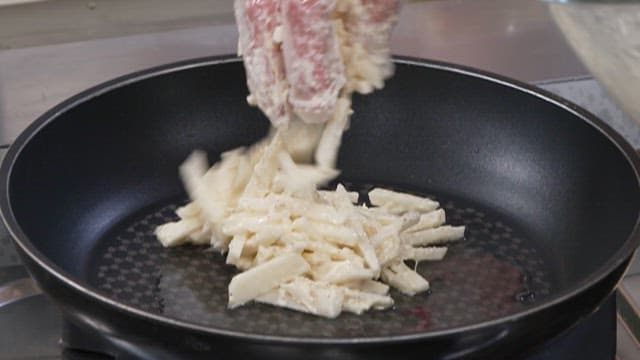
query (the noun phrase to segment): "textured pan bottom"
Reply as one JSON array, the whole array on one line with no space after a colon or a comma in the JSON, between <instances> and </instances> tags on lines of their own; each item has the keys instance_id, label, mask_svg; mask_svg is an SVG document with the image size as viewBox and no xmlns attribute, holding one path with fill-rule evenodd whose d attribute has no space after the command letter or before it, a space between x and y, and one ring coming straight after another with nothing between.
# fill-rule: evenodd
<instances>
[{"instance_id":1,"label":"textured pan bottom","mask_svg":"<svg viewBox=\"0 0 640 360\"><path fill-rule=\"evenodd\" d=\"M233 267L225 265L223 256L200 247L190 246L164 249L152 234L156 226L176 218L174 210L184 202L176 202L135 215L111 231L101 242L94 253L88 270L90 283L113 298L140 309L172 318L217 328L259 334L301 337L372 337L419 333L473 324L494 319L520 311L548 295L552 289L549 265L532 242L502 219L463 202L435 196L447 213L447 224L468 226L465 240L451 245L445 259L440 262L423 262L417 269L431 282L431 292L413 297L408 297L394 291L395 307L384 311L371 311L360 316L345 313L336 319L329 320L261 304L253 304L232 310L227 309L227 286L235 271Z\"/></svg>"}]
</instances>

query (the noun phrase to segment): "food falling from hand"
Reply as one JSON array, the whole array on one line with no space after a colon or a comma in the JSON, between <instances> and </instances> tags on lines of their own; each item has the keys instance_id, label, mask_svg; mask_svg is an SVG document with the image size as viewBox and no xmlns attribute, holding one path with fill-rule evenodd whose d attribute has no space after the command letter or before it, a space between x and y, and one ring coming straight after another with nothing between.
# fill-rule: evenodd
<instances>
[{"instance_id":1,"label":"food falling from hand","mask_svg":"<svg viewBox=\"0 0 640 360\"><path fill-rule=\"evenodd\" d=\"M324 123L335 113L339 98L349 99L352 92L356 91L364 94L383 87L385 79L389 78L393 72L389 44L399 5L398 0L235 0L235 9L239 35L239 52L243 58L250 92L249 103L258 106L276 127L286 126L292 121L301 120L307 123Z\"/></svg>"},{"instance_id":2,"label":"food falling from hand","mask_svg":"<svg viewBox=\"0 0 640 360\"><path fill-rule=\"evenodd\" d=\"M384 309L393 305L390 286L409 296L427 291L430 283L404 262L438 261L446 255L445 243L463 238L465 227L445 225L445 212L435 200L381 188L372 189L364 198L339 184L334 191L320 190L339 175L335 166L342 135L348 126L353 91L365 94L382 87L393 71L388 44L398 5L396 0L239 0L235 4L240 36L239 49L244 58L251 103L259 106L275 127L268 137L250 147L232 150L222 154L220 161L211 167L204 153L196 151L180 166L180 174L191 202L175 211L180 220L159 226L156 230L157 239L166 247L188 244L209 245L226 256L226 262L241 270L229 283L229 307L234 308L255 301L330 318L336 317L344 311L359 314L371 309Z\"/></svg>"}]
</instances>

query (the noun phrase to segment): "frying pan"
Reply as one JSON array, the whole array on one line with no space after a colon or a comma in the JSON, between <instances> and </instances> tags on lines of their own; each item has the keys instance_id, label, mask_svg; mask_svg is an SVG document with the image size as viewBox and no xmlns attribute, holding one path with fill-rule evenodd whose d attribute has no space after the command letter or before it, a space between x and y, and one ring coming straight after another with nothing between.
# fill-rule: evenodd
<instances>
[{"instance_id":1,"label":"frying pan","mask_svg":"<svg viewBox=\"0 0 640 360\"><path fill-rule=\"evenodd\" d=\"M194 245L163 250L153 235L154 226L173 219L173 210L186 200L176 169L193 149L204 149L213 163L223 151L255 142L268 132L268 122L257 109L245 105L247 92L242 64L237 58L208 58L174 64L129 75L92 88L62 103L34 122L12 145L2 165L0 208L5 222L28 269L44 291L54 299L72 322L98 331L119 344L136 344L142 357L159 357L154 351L172 352L194 358L211 356L286 359L302 358L371 359L420 355L431 359L488 358L515 358L566 329L597 308L618 283L638 243L638 218L640 207L639 160L632 148L603 122L574 105L528 85L469 68L429 61L398 59L396 74L382 91L354 99L355 113L339 153L340 182L357 191L379 185L436 198L447 211L449 223L467 225L466 240L452 245L444 261L419 264L418 270L432 283L431 293L410 298L394 292L395 308L328 320L256 303L228 311L226 287L234 271L216 254Z\"/></svg>"}]
</instances>

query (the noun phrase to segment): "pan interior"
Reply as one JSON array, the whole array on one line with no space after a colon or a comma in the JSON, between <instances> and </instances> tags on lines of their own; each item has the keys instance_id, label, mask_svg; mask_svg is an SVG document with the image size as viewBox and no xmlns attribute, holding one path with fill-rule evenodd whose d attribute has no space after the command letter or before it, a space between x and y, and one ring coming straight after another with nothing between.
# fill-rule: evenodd
<instances>
[{"instance_id":1,"label":"pan interior","mask_svg":"<svg viewBox=\"0 0 640 360\"><path fill-rule=\"evenodd\" d=\"M625 249L623 257L631 255L632 234L640 208L640 193L635 170L618 146L588 121L554 102L513 86L483 77L433 65L398 63L395 75L382 90L365 97L354 97L354 114L340 150L338 167L355 188L372 183L435 197L445 205L450 223L468 225L467 241L454 245L443 263L422 263L420 269L432 283L433 294L408 298L395 293L396 309L328 321L262 305L252 305L232 311L226 311L226 287L234 269L224 266L221 257L198 248L163 249L151 235L154 226L170 219L173 207L182 202L183 189L177 173L178 165L195 149L205 150L213 163L223 151L256 142L268 132L268 123L258 110L246 105L247 90L241 62L201 62L178 70L160 73L86 95L83 101L45 115L46 126L31 130L29 139L13 160L9 175L9 202L17 224L25 235L21 240L72 281L152 312L213 326L263 333L320 336L365 336L435 330L492 319L540 304L566 291L584 290L608 265L611 272L620 249Z\"/></svg>"},{"instance_id":2,"label":"pan interior","mask_svg":"<svg viewBox=\"0 0 640 360\"><path fill-rule=\"evenodd\" d=\"M350 337L377 337L424 332L462 326L502 317L525 309L548 296L553 285L548 263L534 244L506 218L463 201L444 196L435 196L442 204L447 213L449 223L468 226L465 240L451 245L447 257L442 262L422 262L417 269L432 283L429 293L409 297L394 291L395 307L384 311L371 311L360 316L344 313L336 319L330 320L261 304L252 304L233 310L227 309L227 286L235 271L233 267L224 265L224 257L203 247L189 246L163 249L152 232L157 225L177 219L173 210L185 201L178 201L147 209L121 223L104 237L94 251L87 270L90 283L110 296L126 304L154 313L202 325L249 333L282 336L341 338ZM352 189L364 188L353 184L347 184Z\"/></svg>"}]
</instances>

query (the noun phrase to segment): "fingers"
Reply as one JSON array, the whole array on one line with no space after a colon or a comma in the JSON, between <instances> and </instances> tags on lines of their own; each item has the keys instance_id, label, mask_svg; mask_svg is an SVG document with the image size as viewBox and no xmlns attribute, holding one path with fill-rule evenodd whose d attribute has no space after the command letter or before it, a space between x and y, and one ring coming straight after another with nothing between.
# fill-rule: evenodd
<instances>
[{"instance_id":1,"label":"fingers","mask_svg":"<svg viewBox=\"0 0 640 360\"><path fill-rule=\"evenodd\" d=\"M375 73L377 78L372 81L373 85L377 88L381 88L385 79L389 78L393 73L393 65L391 61L391 54L389 44L392 30L397 20L397 15L399 8L399 0L355 0L352 9L351 21L349 21L348 30L354 38L353 42L361 46L366 53L366 58L376 69Z\"/></svg>"},{"instance_id":2,"label":"fingers","mask_svg":"<svg viewBox=\"0 0 640 360\"><path fill-rule=\"evenodd\" d=\"M399 7L399 0L360 0L363 6L366 10L368 14L368 20L374 23L380 24L388 22L390 18L395 17L398 11Z\"/></svg>"},{"instance_id":3,"label":"fingers","mask_svg":"<svg viewBox=\"0 0 640 360\"><path fill-rule=\"evenodd\" d=\"M275 126L279 126L288 122L289 114L287 103L287 82L282 51L279 45L274 40L274 34L282 22L280 0L235 0L235 11L239 34L239 52L244 58L248 86L251 93L250 100L262 110Z\"/></svg>"},{"instance_id":4,"label":"fingers","mask_svg":"<svg viewBox=\"0 0 640 360\"><path fill-rule=\"evenodd\" d=\"M307 123L323 123L335 112L338 95L349 79L345 92L358 91L366 94L374 88L382 88L385 79L391 76L393 71L389 46L389 41L399 6L398 0L234 0L239 33L239 51L244 58L251 103L258 105L276 127L287 124L291 115L295 114Z\"/></svg>"},{"instance_id":5,"label":"fingers","mask_svg":"<svg viewBox=\"0 0 640 360\"><path fill-rule=\"evenodd\" d=\"M294 112L307 123L325 122L334 111L339 91L345 85L344 67L340 52L339 43L331 18L335 6L336 0L282 0L283 12L283 41L282 46L287 77L290 85L289 100Z\"/></svg>"}]
</instances>

